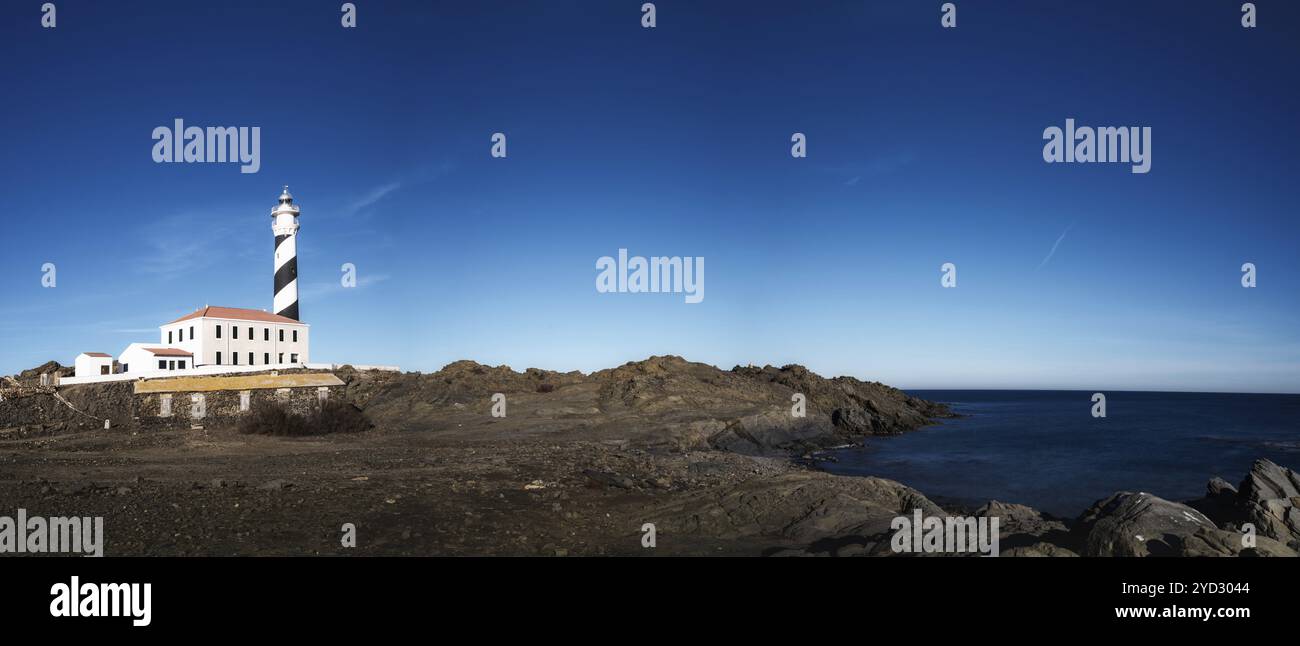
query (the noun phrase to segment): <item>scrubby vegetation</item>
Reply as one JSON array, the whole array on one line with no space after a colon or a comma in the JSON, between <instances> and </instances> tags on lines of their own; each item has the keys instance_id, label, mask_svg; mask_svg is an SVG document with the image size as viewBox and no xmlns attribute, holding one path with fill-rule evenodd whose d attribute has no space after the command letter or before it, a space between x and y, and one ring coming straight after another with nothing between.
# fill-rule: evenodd
<instances>
[{"instance_id":1,"label":"scrubby vegetation","mask_svg":"<svg viewBox=\"0 0 1300 646\"><path fill-rule=\"evenodd\" d=\"M330 400L323 403L320 408L308 415L301 415L288 410L282 406L271 404L263 404L256 407L239 422L239 433L278 436L309 436L364 432L374 427L357 407L349 403Z\"/></svg>"}]
</instances>

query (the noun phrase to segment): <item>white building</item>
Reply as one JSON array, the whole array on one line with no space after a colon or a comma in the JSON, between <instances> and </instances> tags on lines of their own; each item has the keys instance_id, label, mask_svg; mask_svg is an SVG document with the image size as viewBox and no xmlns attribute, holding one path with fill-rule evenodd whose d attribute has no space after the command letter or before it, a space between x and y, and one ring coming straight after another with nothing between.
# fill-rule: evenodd
<instances>
[{"instance_id":1,"label":"white building","mask_svg":"<svg viewBox=\"0 0 1300 646\"><path fill-rule=\"evenodd\" d=\"M132 343L119 355L120 373L144 376L189 369L195 367L193 355L185 350L171 347L160 347L153 343Z\"/></svg>"},{"instance_id":2,"label":"white building","mask_svg":"<svg viewBox=\"0 0 1300 646\"><path fill-rule=\"evenodd\" d=\"M91 352L86 352L78 355L74 360L75 372L76 377L114 374L114 365L113 357L107 353Z\"/></svg>"},{"instance_id":3,"label":"white building","mask_svg":"<svg viewBox=\"0 0 1300 646\"><path fill-rule=\"evenodd\" d=\"M309 362L309 325L286 317L259 310L209 306L160 326L160 344L168 348L177 348L192 354L194 365L269 366L301 365Z\"/></svg>"},{"instance_id":4,"label":"white building","mask_svg":"<svg viewBox=\"0 0 1300 646\"><path fill-rule=\"evenodd\" d=\"M209 366L288 368L303 366L310 361L308 324L260 310L226 307L207 306L161 326L159 341L131 343L114 362L110 354L94 352L83 353L74 360L76 378L118 374L127 374L139 377L153 377Z\"/></svg>"}]
</instances>

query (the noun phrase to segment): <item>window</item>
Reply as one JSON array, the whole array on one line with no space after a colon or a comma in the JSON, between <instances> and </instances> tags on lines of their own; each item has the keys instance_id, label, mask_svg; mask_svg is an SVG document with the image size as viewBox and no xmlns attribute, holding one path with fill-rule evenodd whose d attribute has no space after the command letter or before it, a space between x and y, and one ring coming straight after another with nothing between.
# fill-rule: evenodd
<instances>
[{"instance_id":1,"label":"window","mask_svg":"<svg viewBox=\"0 0 1300 646\"><path fill-rule=\"evenodd\" d=\"M217 365L221 365L222 361L222 353L220 352L216 352L216 363Z\"/></svg>"},{"instance_id":2,"label":"window","mask_svg":"<svg viewBox=\"0 0 1300 646\"><path fill-rule=\"evenodd\" d=\"M232 352L232 365L238 365L238 353L236 352Z\"/></svg>"},{"instance_id":3,"label":"window","mask_svg":"<svg viewBox=\"0 0 1300 646\"><path fill-rule=\"evenodd\" d=\"M110 374L110 366L102 365L104 366L100 366L100 370L101 370L100 374L102 375L106 375Z\"/></svg>"},{"instance_id":4,"label":"window","mask_svg":"<svg viewBox=\"0 0 1300 646\"><path fill-rule=\"evenodd\" d=\"M298 361L298 356L295 352L294 354L291 354L290 362L293 363L297 363Z\"/></svg>"},{"instance_id":5,"label":"window","mask_svg":"<svg viewBox=\"0 0 1300 646\"><path fill-rule=\"evenodd\" d=\"M298 340L298 332L297 330L293 330L292 335L292 341L296 343Z\"/></svg>"},{"instance_id":6,"label":"window","mask_svg":"<svg viewBox=\"0 0 1300 646\"><path fill-rule=\"evenodd\" d=\"M284 342L284 331L283 329L279 329L279 342Z\"/></svg>"},{"instance_id":7,"label":"window","mask_svg":"<svg viewBox=\"0 0 1300 646\"><path fill-rule=\"evenodd\" d=\"M189 329L189 339L192 340L194 339L194 328L192 325Z\"/></svg>"},{"instance_id":8,"label":"window","mask_svg":"<svg viewBox=\"0 0 1300 646\"><path fill-rule=\"evenodd\" d=\"M270 364L270 354L268 353L264 353L264 364Z\"/></svg>"},{"instance_id":9,"label":"window","mask_svg":"<svg viewBox=\"0 0 1300 646\"><path fill-rule=\"evenodd\" d=\"M254 329L251 325L248 329L248 339L251 340L255 340Z\"/></svg>"},{"instance_id":10,"label":"window","mask_svg":"<svg viewBox=\"0 0 1300 646\"><path fill-rule=\"evenodd\" d=\"M159 360L158 363L158 367L161 371L166 369L166 361L164 360Z\"/></svg>"},{"instance_id":11,"label":"window","mask_svg":"<svg viewBox=\"0 0 1300 646\"><path fill-rule=\"evenodd\" d=\"M254 365L255 363L255 357L253 352L249 352L248 355L248 364L250 365Z\"/></svg>"},{"instance_id":12,"label":"window","mask_svg":"<svg viewBox=\"0 0 1300 646\"><path fill-rule=\"evenodd\" d=\"M284 360L284 353L279 353L278 355L278 359L277 363L283 364Z\"/></svg>"},{"instance_id":13,"label":"window","mask_svg":"<svg viewBox=\"0 0 1300 646\"><path fill-rule=\"evenodd\" d=\"M171 361L168 361L168 370L175 370L176 364L177 363L173 360L169 360Z\"/></svg>"},{"instance_id":14,"label":"window","mask_svg":"<svg viewBox=\"0 0 1300 646\"><path fill-rule=\"evenodd\" d=\"M122 372L125 373L129 371L129 364L127 363L123 363L122 366Z\"/></svg>"},{"instance_id":15,"label":"window","mask_svg":"<svg viewBox=\"0 0 1300 646\"><path fill-rule=\"evenodd\" d=\"M177 362L179 370L180 369L185 369L186 367L186 362L185 360L181 360Z\"/></svg>"},{"instance_id":16,"label":"window","mask_svg":"<svg viewBox=\"0 0 1300 646\"><path fill-rule=\"evenodd\" d=\"M269 330L270 332L269 328L264 328L264 341L269 341L270 339Z\"/></svg>"},{"instance_id":17,"label":"window","mask_svg":"<svg viewBox=\"0 0 1300 646\"><path fill-rule=\"evenodd\" d=\"M170 344L173 342L173 332L169 330L167 334L167 343Z\"/></svg>"},{"instance_id":18,"label":"window","mask_svg":"<svg viewBox=\"0 0 1300 646\"><path fill-rule=\"evenodd\" d=\"M231 329L232 335L232 339L238 339L238 327L232 324Z\"/></svg>"},{"instance_id":19,"label":"window","mask_svg":"<svg viewBox=\"0 0 1300 646\"><path fill-rule=\"evenodd\" d=\"M221 330L221 326L218 324L215 328L216 334L216 338L220 339L222 336ZM218 363L220 363L219 360Z\"/></svg>"}]
</instances>

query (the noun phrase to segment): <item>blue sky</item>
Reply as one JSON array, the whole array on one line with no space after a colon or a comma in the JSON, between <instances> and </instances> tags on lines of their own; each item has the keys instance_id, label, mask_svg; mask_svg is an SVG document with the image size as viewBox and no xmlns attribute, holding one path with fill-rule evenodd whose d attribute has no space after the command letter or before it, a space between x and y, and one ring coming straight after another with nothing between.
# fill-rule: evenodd
<instances>
[{"instance_id":1,"label":"blue sky","mask_svg":"<svg viewBox=\"0 0 1300 646\"><path fill-rule=\"evenodd\" d=\"M0 372L9 373L86 350L118 353L131 341L154 340L158 325L207 304L270 309L272 284L270 210L285 183L302 207L299 256L302 317L312 325L313 361L386 363L430 372L455 359L586 372L661 353L719 365L801 363L824 375L847 374L909 388L1068 388L1300 392L1300 289L1295 202L1300 5L1261 0L1258 29L1241 29L1238 2L958 1L958 28L940 29L938 2L658 2L658 27L640 28L640 0L444 3L358 2L358 29L341 28L338 2L108 3L58 1L57 29L41 29L38 4L6 3L0 33L4 144L0 149ZM597 294L595 261L621 248L632 254L705 257L705 300L686 305L681 294ZM261 171L242 175L235 164L154 164L151 131L177 118L198 126L260 126ZM1068 119L1091 126L1151 126L1152 172L1133 175L1125 164L1045 164L1042 131ZM340 264L357 265L360 287L340 288ZM507 134L509 158L491 159L489 137ZM958 288L940 288L940 265L957 264ZM1259 287L1241 288L1241 263L1256 263ZM790 157L793 132L807 133L808 158ZM44 262L57 264L58 287L40 286Z\"/></svg>"}]
</instances>

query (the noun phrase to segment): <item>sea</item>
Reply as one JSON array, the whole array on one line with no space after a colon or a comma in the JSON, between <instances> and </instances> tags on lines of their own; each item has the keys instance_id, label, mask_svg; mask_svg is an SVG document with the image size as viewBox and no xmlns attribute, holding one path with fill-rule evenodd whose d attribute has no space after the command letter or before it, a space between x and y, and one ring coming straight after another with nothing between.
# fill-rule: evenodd
<instances>
[{"instance_id":1,"label":"sea","mask_svg":"<svg viewBox=\"0 0 1300 646\"><path fill-rule=\"evenodd\" d=\"M837 474L879 476L906 484L935 500L974 506L990 500L1024 504L1059 517L1074 518L1095 502L1117 491L1143 491L1177 502L1202 497L1210 477L1219 476L1237 487L1257 458L1267 458L1283 466L1300 470L1300 395L1142 392L1106 392L1106 417L1093 417L1092 391L918 390L908 394L948 404L959 416L900 436L868 437L864 446L833 451L836 462L820 463L821 468Z\"/></svg>"}]
</instances>

